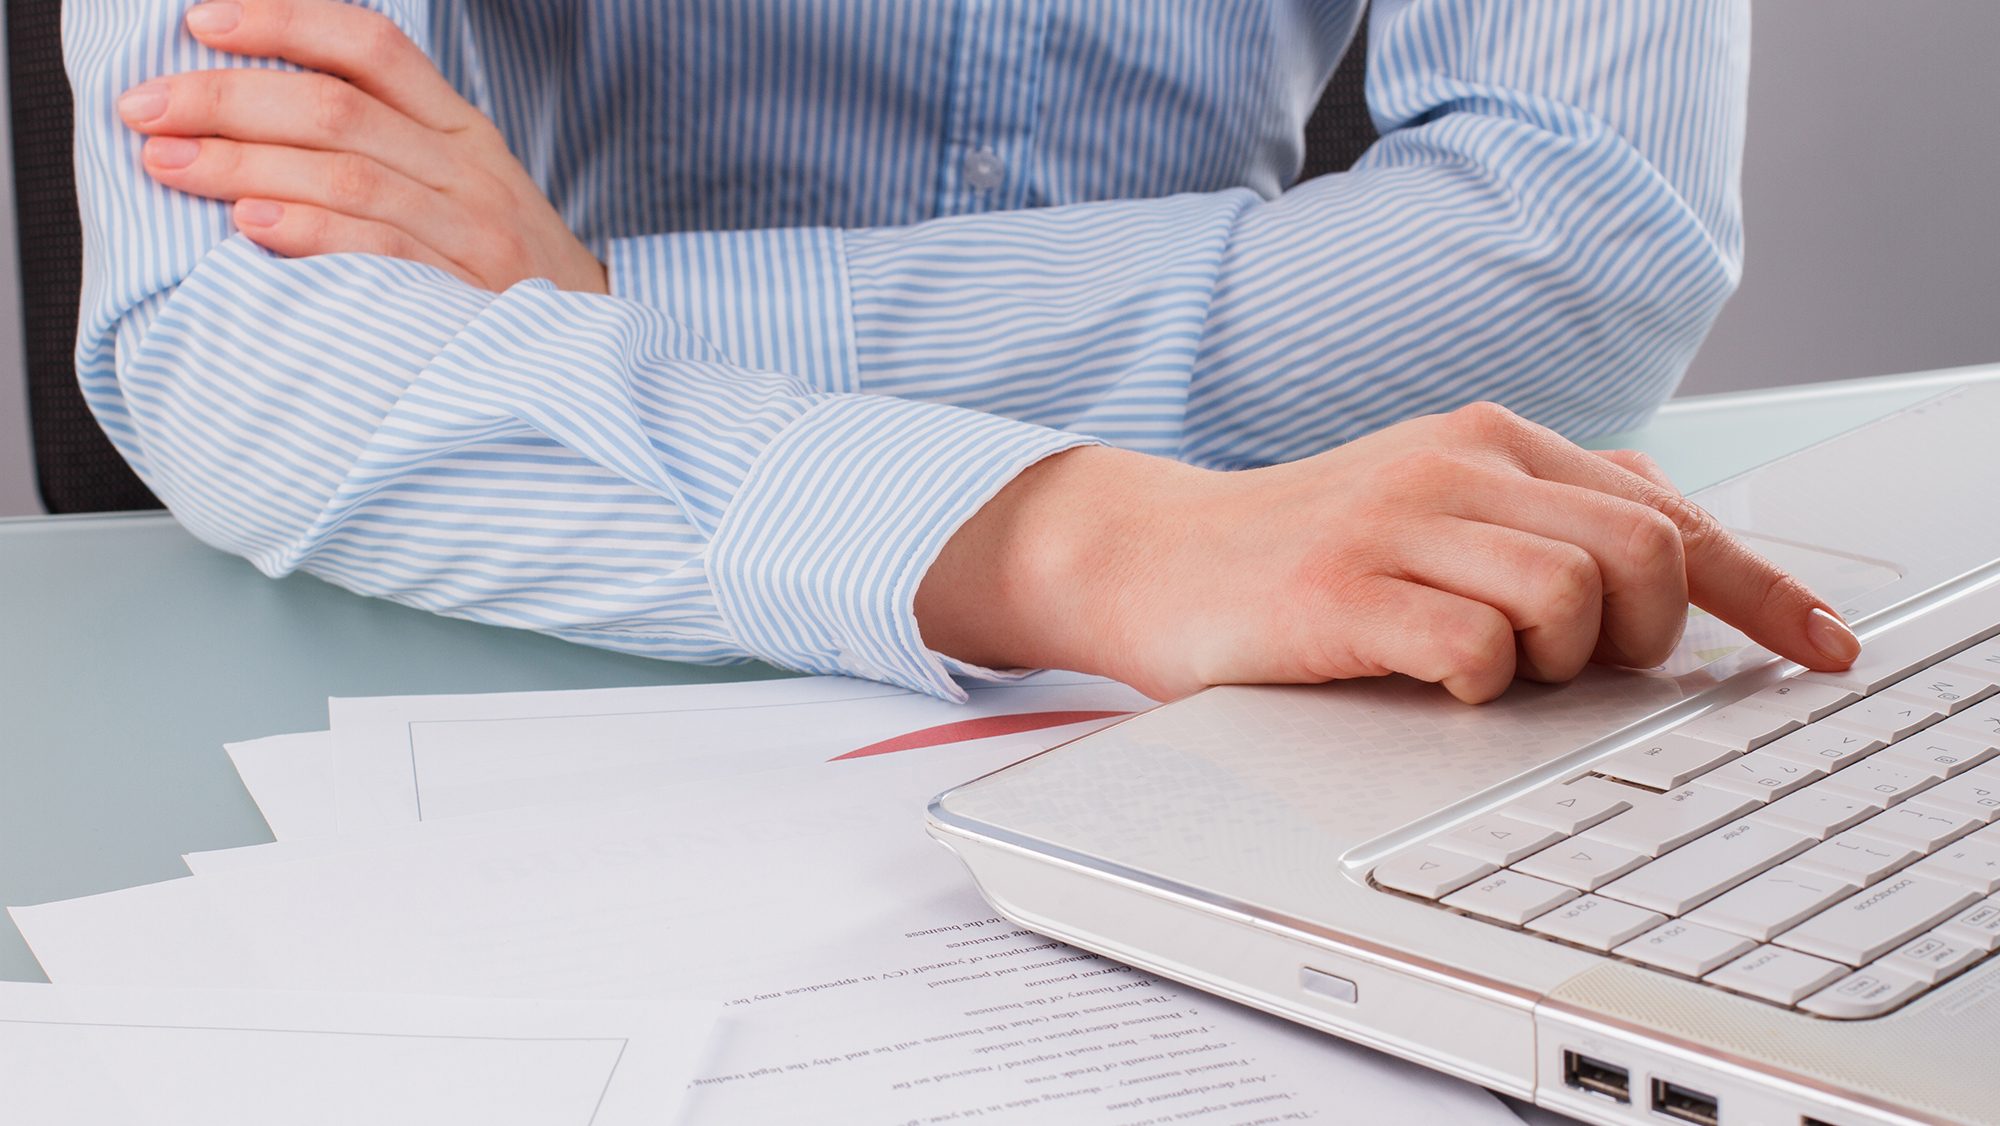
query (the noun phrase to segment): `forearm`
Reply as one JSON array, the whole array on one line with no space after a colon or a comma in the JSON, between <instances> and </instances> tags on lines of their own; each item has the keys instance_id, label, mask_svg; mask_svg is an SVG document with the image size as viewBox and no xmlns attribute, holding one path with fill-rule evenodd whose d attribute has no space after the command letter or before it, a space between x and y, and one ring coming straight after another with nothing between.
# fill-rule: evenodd
<instances>
[{"instance_id":1,"label":"forearm","mask_svg":"<svg viewBox=\"0 0 2000 1126\"><path fill-rule=\"evenodd\" d=\"M1630 427L1671 391L1740 273L1740 169L1748 12L1742 0L1633 0L1615 5L1573 0L1531 6L1478 0L1401 0L1375 5L1368 95L1384 136L1351 172L1309 182L1239 223L1203 333L1190 401L1187 455L1207 463L1240 464L1296 458L1410 415L1492 398L1575 437Z\"/></svg>"}]
</instances>

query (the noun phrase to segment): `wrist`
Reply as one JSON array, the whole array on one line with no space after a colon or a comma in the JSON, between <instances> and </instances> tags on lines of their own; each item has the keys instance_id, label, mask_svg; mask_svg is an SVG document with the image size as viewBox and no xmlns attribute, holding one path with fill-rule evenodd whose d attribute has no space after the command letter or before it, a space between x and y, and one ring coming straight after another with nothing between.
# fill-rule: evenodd
<instances>
[{"instance_id":1,"label":"wrist","mask_svg":"<svg viewBox=\"0 0 2000 1126\"><path fill-rule=\"evenodd\" d=\"M1106 447L1085 447L1054 454L1023 471L957 532L928 572L917 595L917 617L927 645L954 658L989 667L1058 667L1119 677L1140 647L1145 612L1139 603L1161 573L1168 573L1179 526L1172 497L1187 495L1189 486L1212 474L1165 459Z\"/></svg>"}]
</instances>

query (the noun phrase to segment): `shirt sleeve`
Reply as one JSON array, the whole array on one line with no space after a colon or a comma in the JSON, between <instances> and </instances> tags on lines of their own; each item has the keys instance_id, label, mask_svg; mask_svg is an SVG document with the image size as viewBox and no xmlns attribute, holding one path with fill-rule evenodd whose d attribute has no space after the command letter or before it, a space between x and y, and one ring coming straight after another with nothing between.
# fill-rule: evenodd
<instances>
[{"instance_id":1,"label":"shirt sleeve","mask_svg":"<svg viewBox=\"0 0 2000 1126\"><path fill-rule=\"evenodd\" d=\"M1218 469L1302 458L1402 418L1491 398L1576 438L1635 426L1670 393L1740 275L1742 239L1738 188L1747 82L1748 0L1376 0L1371 17L1368 96L1381 139L1350 172L1317 178L1269 200L1244 190L953 217L895 229L668 235L618 241L609 249L614 288L680 316L750 363L834 347L785 335L761 310L801 306L848 339L839 364L857 390L990 411ZM814 279L840 277L841 294Z\"/></svg>"},{"instance_id":2,"label":"shirt sleeve","mask_svg":"<svg viewBox=\"0 0 2000 1126\"><path fill-rule=\"evenodd\" d=\"M745 364L654 304L560 292L542 281L486 293L422 265L365 255L280 259L232 233L226 206L164 190L142 173L139 138L119 123L113 103L122 90L161 73L247 64L199 46L181 28L184 0L78 4L65 13L65 54L75 92L78 186L86 255L77 358L83 393L123 456L190 531L276 575L302 568L347 588L453 616L544 631L585 643L678 660L762 659L801 670L864 676L953 698L952 665L924 646L912 612L917 584L951 532L1028 464L1089 439L994 415L846 390L835 368L852 349L838 328L825 350L797 349L797 372ZM425 4L411 0L381 5L427 50Z\"/></svg>"}]
</instances>

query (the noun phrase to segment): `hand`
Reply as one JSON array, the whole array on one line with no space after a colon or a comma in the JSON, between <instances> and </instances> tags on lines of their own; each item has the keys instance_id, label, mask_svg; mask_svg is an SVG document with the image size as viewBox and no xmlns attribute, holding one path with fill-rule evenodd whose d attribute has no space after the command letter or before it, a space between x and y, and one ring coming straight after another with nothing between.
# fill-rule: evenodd
<instances>
[{"instance_id":1,"label":"hand","mask_svg":"<svg viewBox=\"0 0 2000 1126\"><path fill-rule=\"evenodd\" d=\"M1264 469L1219 474L1123 451L1086 447L1053 456L1021 475L960 529L924 578L915 609L927 644L953 656L987 666L1057 666L1113 676L1163 700L1219 683L1299 683L1398 673L1438 683L1468 703L1496 698L1517 675L1544 681L1566 681L1591 661L1647 668L1666 659L1682 633L1690 599L1782 656L1819 670L1845 668L1860 644L1826 604L1684 499L1642 454L1593 454L1490 403L1447 414L1408 421L1313 458Z\"/></svg>"},{"instance_id":2,"label":"hand","mask_svg":"<svg viewBox=\"0 0 2000 1126\"><path fill-rule=\"evenodd\" d=\"M153 79L125 93L117 106L127 125L149 136L142 154L147 173L167 187L231 202L237 228L260 246L291 257L360 251L428 263L483 288L499 291L525 278L546 277L565 289L602 293L608 290L605 268L575 236L513 156L495 126L451 88L425 55L386 17L334 0L230 0L193 6L184 18L192 35L209 46L237 54L285 59L319 74L245 68L195 72Z\"/></svg>"}]
</instances>

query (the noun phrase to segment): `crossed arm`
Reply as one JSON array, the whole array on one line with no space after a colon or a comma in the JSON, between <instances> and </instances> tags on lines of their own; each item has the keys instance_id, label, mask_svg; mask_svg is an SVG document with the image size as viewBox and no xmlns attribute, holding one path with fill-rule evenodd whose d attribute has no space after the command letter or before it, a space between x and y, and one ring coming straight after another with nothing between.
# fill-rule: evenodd
<instances>
[{"instance_id":1,"label":"crossed arm","mask_svg":"<svg viewBox=\"0 0 2000 1126\"><path fill-rule=\"evenodd\" d=\"M1637 454L1592 455L1502 409L1485 404L1388 428L1330 451L1271 467L1225 472L1053 435L1015 443L985 473L997 493L970 482L959 519L941 518L938 537L907 544L908 593L924 646L971 666L1062 666L1112 674L1163 697L1226 681L1311 681L1399 672L1438 682L1468 701L1496 696L1515 675L1564 680L1592 659L1645 666L1661 659L1677 638L1691 599L1780 653L1814 667L1839 668L1855 656L1856 641L1812 593L1734 541ZM186 25L203 44L234 55L286 59L312 73L251 69L196 71L148 80L118 100L124 124L146 135L144 174L174 190L229 202L236 231L290 260L357 252L421 263L472 289L517 294L526 279L547 278L571 293L604 294L607 274L511 156L499 134L388 18L329 0L251 0L194 7ZM699 415L704 385L685 369L720 359L692 341L671 367L632 375L674 385L683 413ZM1646 309L1640 318L1701 317L1712 283L1667 291L1683 308ZM823 406L806 394L767 423L781 430ZM865 664L834 669L921 683L922 675ZM738 559L780 553L781 543L737 547ZM702 530L702 499L683 495L680 506ZM1301 453L1271 430L1271 459ZM460 379L445 386L475 398L493 389ZM712 519L727 523L733 499L723 490ZM728 627L696 621L686 631L727 635ZM1395 34L1397 4L1376 17ZM662 441L655 431L640 439L638 454Z\"/></svg>"}]
</instances>

